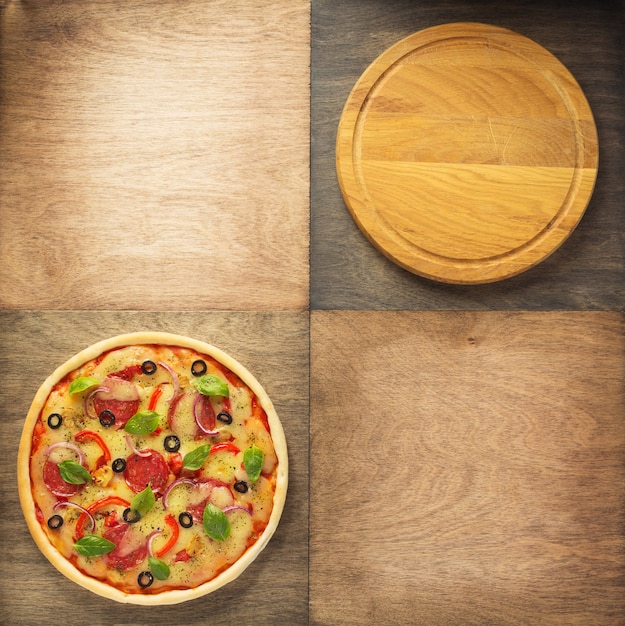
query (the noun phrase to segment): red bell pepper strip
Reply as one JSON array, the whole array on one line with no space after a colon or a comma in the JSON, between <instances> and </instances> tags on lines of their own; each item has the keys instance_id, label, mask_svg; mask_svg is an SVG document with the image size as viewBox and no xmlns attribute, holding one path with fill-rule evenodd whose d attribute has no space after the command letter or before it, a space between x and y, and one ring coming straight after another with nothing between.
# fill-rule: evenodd
<instances>
[{"instance_id":1,"label":"red bell pepper strip","mask_svg":"<svg viewBox=\"0 0 625 626\"><path fill-rule=\"evenodd\" d=\"M89 430L82 430L74 435L74 439L79 442L83 442L87 440L92 440L99 446L103 453L104 457L104 461L107 462L111 460L111 456L110 451L108 447L100 435L93 431Z\"/></svg>"},{"instance_id":2,"label":"red bell pepper strip","mask_svg":"<svg viewBox=\"0 0 625 626\"><path fill-rule=\"evenodd\" d=\"M178 539L179 535L179 527L173 515L169 514L165 516L165 522L171 530L171 535L166 543L160 550L156 551L157 558L160 558L170 550L171 550L176 543Z\"/></svg>"},{"instance_id":3,"label":"red bell pepper strip","mask_svg":"<svg viewBox=\"0 0 625 626\"><path fill-rule=\"evenodd\" d=\"M148 410L154 411L157 403L163 391L161 385L158 385L154 390L149 401Z\"/></svg>"},{"instance_id":4,"label":"red bell pepper strip","mask_svg":"<svg viewBox=\"0 0 625 626\"><path fill-rule=\"evenodd\" d=\"M183 457L179 452L171 454L167 460L167 462L171 471L177 478L180 477L181 472L183 468Z\"/></svg>"},{"instance_id":5,"label":"red bell pepper strip","mask_svg":"<svg viewBox=\"0 0 625 626\"><path fill-rule=\"evenodd\" d=\"M104 520L104 526L107 528L111 528L120 524L117 511L113 509L106 517Z\"/></svg>"},{"instance_id":6,"label":"red bell pepper strip","mask_svg":"<svg viewBox=\"0 0 625 626\"><path fill-rule=\"evenodd\" d=\"M130 502L123 498L114 495L112 496L107 496L90 504L86 509L90 513L92 514L96 511L107 506L114 505L118 505L128 507L130 506ZM76 539L82 538L84 534L84 527L88 519L89 519L87 514L83 512L79 517L76 524L75 533Z\"/></svg>"},{"instance_id":7,"label":"red bell pepper strip","mask_svg":"<svg viewBox=\"0 0 625 626\"><path fill-rule=\"evenodd\" d=\"M222 451L227 451L236 454L240 452L240 449L231 442L229 441L222 442L211 445L210 454Z\"/></svg>"}]
</instances>

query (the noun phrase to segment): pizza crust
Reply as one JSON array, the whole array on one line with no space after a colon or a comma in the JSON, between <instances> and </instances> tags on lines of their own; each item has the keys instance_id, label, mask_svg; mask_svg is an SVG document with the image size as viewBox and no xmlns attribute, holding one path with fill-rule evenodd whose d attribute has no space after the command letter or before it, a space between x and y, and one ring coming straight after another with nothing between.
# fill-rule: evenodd
<instances>
[{"instance_id":1,"label":"pizza crust","mask_svg":"<svg viewBox=\"0 0 625 626\"><path fill-rule=\"evenodd\" d=\"M286 441L281 423L271 400L261 385L249 371L229 355L216 347L198 340L183 336L164 332L139 332L120 335L100 341L81 351L55 370L44 382L35 395L25 421L18 451L17 474L18 488L21 507L30 532L37 546L54 567L71 580L96 594L119 602L143 605L161 605L174 604L198 598L214 591L237 578L255 559L268 543L277 528L285 504L288 482L288 457ZM192 589L174 589L151 595L125 593L118 589L84 574L70 562L50 543L35 515L35 505L31 491L30 464L33 428L54 385L72 371L103 353L113 349L138 344L158 344L185 347L211 356L238 376L253 392L267 415L278 465L273 506L269 521L261 536L244 554L227 569L212 579Z\"/></svg>"}]
</instances>

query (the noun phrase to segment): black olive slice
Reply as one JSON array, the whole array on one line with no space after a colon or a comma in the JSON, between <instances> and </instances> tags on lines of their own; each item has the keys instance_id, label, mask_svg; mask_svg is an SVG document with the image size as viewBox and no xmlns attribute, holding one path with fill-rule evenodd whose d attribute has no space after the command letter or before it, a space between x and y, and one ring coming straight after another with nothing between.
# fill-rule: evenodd
<instances>
[{"instance_id":1,"label":"black olive slice","mask_svg":"<svg viewBox=\"0 0 625 626\"><path fill-rule=\"evenodd\" d=\"M62 422L62 417L60 414L56 413L51 413L53 414L50 414L47 421L48 425L51 429L57 429L61 426Z\"/></svg>"},{"instance_id":2,"label":"black olive slice","mask_svg":"<svg viewBox=\"0 0 625 626\"><path fill-rule=\"evenodd\" d=\"M217 413L216 419L226 424L231 424L233 420L233 418L231 414L225 411L224 411Z\"/></svg>"},{"instance_id":3,"label":"black olive slice","mask_svg":"<svg viewBox=\"0 0 625 626\"><path fill-rule=\"evenodd\" d=\"M164 449L168 452L175 452L179 450L181 443L179 438L175 435L167 435L164 440Z\"/></svg>"},{"instance_id":4,"label":"black olive slice","mask_svg":"<svg viewBox=\"0 0 625 626\"><path fill-rule=\"evenodd\" d=\"M132 508L126 508L123 513L123 518L127 523L132 524L138 522L141 518L141 514L136 510Z\"/></svg>"},{"instance_id":5,"label":"black olive slice","mask_svg":"<svg viewBox=\"0 0 625 626\"><path fill-rule=\"evenodd\" d=\"M249 488L247 483L242 480L238 480L240 481L235 482L233 486L236 491L242 494L247 492Z\"/></svg>"},{"instance_id":6,"label":"black olive slice","mask_svg":"<svg viewBox=\"0 0 625 626\"><path fill-rule=\"evenodd\" d=\"M47 523L49 528L53 530L57 530L58 529L63 525L64 521L61 515L55 514L57 515L53 515L48 519Z\"/></svg>"},{"instance_id":7,"label":"black olive slice","mask_svg":"<svg viewBox=\"0 0 625 626\"><path fill-rule=\"evenodd\" d=\"M151 375L155 373L157 370L157 366L154 362L150 360L147 360L142 363L141 368L143 373L147 375Z\"/></svg>"},{"instance_id":8,"label":"black olive slice","mask_svg":"<svg viewBox=\"0 0 625 626\"><path fill-rule=\"evenodd\" d=\"M126 467L126 463L125 459L121 458L116 458L112 463L112 468L115 473L123 473Z\"/></svg>"},{"instance_id":9,"label":"black olive slice","mask_svg":"<svg viewBox=\"0 0 625 626\"><path fill-rule=\"evenodd\" d=\"M110 427L115 423L116 419L115 415L109 410L105 408L99 415L99 420L103 427Z\"/></svg>"},{"instance_id":10,"label":"black olive slice","mask_svg":"<svg viewBox=\"0 0 625 626\"><path fill-rule=\"evenodd\" d=\"M146 588L153 584L154 578L150 571L142 571L138 576L137 582L141 588Z\"/></svg>"},{"instance_id":11,"label":"black olive slice","mask_svg":"<svg viewBox=\"0 0 625 626\"><path fill-rule=\"evenodd\" d=\"M205 361L198 359L193 362L191 366L191 372L194 376L198 377L204 375L207 371L207 365Z\"/></svg>"},{"instance_id":12,"label":"black olive slice","mask_svg":"<svg viewBox=\"0 0 625 626\"><path fill-rule=\"evenodd\" d=\"M193 519L192 515L188 512L187 511L183 511L179 516L179 521L180 525L184 528L189 528L193 526Z\"/></svg>"}]
</instances>

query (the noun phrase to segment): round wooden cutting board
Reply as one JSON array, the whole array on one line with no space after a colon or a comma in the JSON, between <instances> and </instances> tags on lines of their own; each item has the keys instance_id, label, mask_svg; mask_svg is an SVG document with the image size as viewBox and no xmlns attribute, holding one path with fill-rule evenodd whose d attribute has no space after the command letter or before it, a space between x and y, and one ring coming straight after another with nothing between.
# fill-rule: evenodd
<instances>
[{"instance_id":1,"label":"round wooden cutting board","mask_svg":"<svg viewBox=\"0 0 625 626\"><path fill-rule=\"evenodd\" d=\"M583 93L573 76L552 54L532 40L504 28L476 23L453 23L425 29L395 44L374 61L359 79L346 102L338 129L336 154L339 183L348 208L361 230L382 253L411 272L440 282L470 284L491 282L511 277L539 263L562 244L580 221L592 194L598 167L597 135L592 113Z\"/></svg>"}]
</instances>

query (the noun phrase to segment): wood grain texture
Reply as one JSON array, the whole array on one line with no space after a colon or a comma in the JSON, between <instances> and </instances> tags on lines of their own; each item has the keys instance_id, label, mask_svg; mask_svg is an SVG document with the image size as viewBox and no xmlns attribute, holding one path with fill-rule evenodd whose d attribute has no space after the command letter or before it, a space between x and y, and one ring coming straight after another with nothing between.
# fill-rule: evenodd
<instances>
[{"instance_id":1,"label":"wood grain texture","mask_svg":"<svg viewBox=\"0 0 625 626\"><path fill-rule=\"evenodd\" d=\"M440 2L413 2L409 0L368 1L350 0L334 3L327 0L312 1L311 192L311 308L318 309L622 309L625 305L625 154L621 147L625 130L625 69L622 55L625 11L621 2L580 2L572 8L555 0L515 2L444 0ZM479 22L504 27L531 38L557 57L570 71L586 94L596 122L600 149L598 174L594 193L582 220L569 239L545 261L520 275L498 283L475 287L444 285L415 276L388 260L364 238L348 211L340 193L335 164L336 136L341 113L352 89L369 64L392 45L419 30L451 22Z\"/></svg>"},{"instance_id":2,"label":"wood grain texture","mask_svg":"<svg viewBox=\"0 0 625 626\"><path fill-rule=\"evenodd\" d=\"M622 313L582 312L429 312L313 311L311 321L311 519L310 572L311 624L455 624L620 625L625 618L625 320Z\"/></svg>"},{"instance_id":3,"label":"wood grain texture","mask_svg":"<svg viewBox=\"0 0 625 626\"><path fill-rule=\"evenodd\" d=\"M0 436L6 452L0 459L0 547L11 570L0 586L1 622L12 626L29 625L137 624L170 626L176 624L305 624L308 618L308 532L308 314L299 312L264 313L260 312L202 313L184 312L10 312L0 312L0 362L3 373L1 396L3 415L0 425ZM203 598L176 606L152 608L120 605L90 593L59 574L39 552L29 534L19 506L15 475L18 443L25 416L34 394L47 375L75 353L98 340L118 334L147 329L159 330L191 336L208 342L228 352L255 375L272 399L283 425L289 448L289 488L285 509L277 531L265 549L238 580Z\"/></svg>"},{"instance_id":4,"label":"wood grain texture","mask_svg":"<svg viewBox=\"0 0 625 626\"><path fill-rule=\"evenodd\" d=\"M336 153L338 182L350 213L369 241L396 264L421 276L448 283L475 284L498 281L520 273L542 261L566 240L581 218L591 197L597 173L598 151L595 123L585 96L568 70L543 47L515 32L488 24L459 22L423 29L385 50L358 79L344 107L338 127Z\"/></svg>"},{"instance_id":5,"label":"wood grain texture","mask_svg":"<svg viewBox=\"0 0 625 626\"><path fill-rule=\"evenodd\" d=\"M67 309L306 309L308 298L310 5L307 0L231 0L156 2L142 0L93 2L44 0L5 2L0 9L0 301L2 308Z\"/></svg>"}]
</instances>

